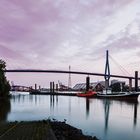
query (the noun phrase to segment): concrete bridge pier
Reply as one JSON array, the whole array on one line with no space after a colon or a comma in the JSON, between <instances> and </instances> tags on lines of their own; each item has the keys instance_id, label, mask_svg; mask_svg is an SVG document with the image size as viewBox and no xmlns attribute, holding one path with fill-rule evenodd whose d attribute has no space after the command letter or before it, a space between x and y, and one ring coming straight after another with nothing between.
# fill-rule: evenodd
<instances>
[{"instance_id":1,"label":"concrete bridge pier","mask_svg":"<svg viewBox=\"0 0 140 140\"><path fill-rule=\"evenodd\" d=\"M53 94L55 90L55 84L56 83L52 82L52 90Z\"/></svg>"},{"instance_id":2,"label":"concrete bridge pier","mask_svg":"<svg viewBox=\"0 0 140 140\"><path fill-rule=\"evenodd\" d=\"M129 78L129 91L132 91L132 78Z\"/></svg>"},{"instance_id":3,"label":"concrete bridge pier","mask_svg":"<svg viewBox=\"0 0 140 140\"><path fill-rule=\"evenodd\" d=\"M58 91L58 84L56 84L56 91Z\"/></svg>"},{"instance_id":4,"label":"concrete bridge pier","mask_svg":"<svg viewBox=\"0 0 140 140\"><path fill-rule=\"evenodd\" d=\"M138 89L138 71L135 71L135 90L137 93Z\"/></svg>"},{"instance_id":5,"label":"concrete bridge pier","mask_svg":"<svg viewBox=\"0 0 140 140\"><path fill-rule=\"evenodd\" d=\"M53 93L54 93L55 89L55 83L54 82L50 82L50 92Z\"/></svg>"},{"instance_id":6,"label":"concrete bridge pier","mask_svg":"<svg viewBox=\"0 0 140 140\"><path fill-rule=\"evenodd\" d=\"M86 91L88 91L90 86L90 77L88 75L86 78Z\"/></svg>"},{"instance_id":7,"label":"concrete bridge pier","mask_svg":"<svg viewBox=\"0 0 140 140\"><path fill-rule=\"evenodd\" d=\"M50 91L52 94L52 82L50 82Z\"/></svg>"},{"instance_id":8,"label":"concrete bridge pier","mask_svg":"<svg viewBox=\"0 0 140 140\"><path fill-rule=\"evenodd\" d=\"M108 89L109 87L109 80L105 80L105 89Z\"/></svg>"},{"instance_id":9,"label":"concrete bridge pier","mask_svg":"<svg viewBox=\"0 0 140 140\"><path fill-rule=\"evenodd\" d=\"M35 84L35 90L37 90L37 84Z\"/></svg>"}]
</instances>

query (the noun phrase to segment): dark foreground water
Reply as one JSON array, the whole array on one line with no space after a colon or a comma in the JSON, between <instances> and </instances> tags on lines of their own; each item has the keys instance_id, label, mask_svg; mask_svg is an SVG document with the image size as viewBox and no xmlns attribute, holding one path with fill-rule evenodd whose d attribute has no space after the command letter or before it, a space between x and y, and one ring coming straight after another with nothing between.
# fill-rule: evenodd
<instances>
[{"instance_id":1,"label":"dark foreground water","mask_svg":"<svg viewBox=\"0 0 140 140\"><path fill-rule=\"evenodd\" d=\"M0 121L31 120L38 120L52 118L62 121L64 121L65 118L67 123L72 125L83 130L84 133L89 135L96 136L101 140L140 140L140 97L137 102L115 101L116 100L91 99L81 98L77 97L61 96L30 95L21 93L23 95L16 95L12 97L9 101L0 101Z\"/></svg>"}]
</instances>

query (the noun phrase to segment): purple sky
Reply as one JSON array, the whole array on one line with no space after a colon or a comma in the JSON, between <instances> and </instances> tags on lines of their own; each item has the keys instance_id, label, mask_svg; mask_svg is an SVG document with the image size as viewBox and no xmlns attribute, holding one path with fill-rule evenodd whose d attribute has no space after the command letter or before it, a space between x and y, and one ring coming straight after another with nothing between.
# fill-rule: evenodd
<instances>
[{"instance_id":1,"label":"purple sky","mask_svg":"<svg viewBox=\"0 0 140 140\"><path fill-rule=\"evenodd\" d=\"M0 0L0 57L5 60L7 64L7 69L22 69L26 68L39 69L55 69L68 70L68 66L71 65L72 70L104 73L105 55L105 51L108 49L112 57L132 75L134 75L134 71L140 69L140 0L66 0ZM57 81L61 77L63 82L67 83L68 75L61 75L57 76L49 75L38 75L36 78L35 74L8 74L8 78L16 83L27 84L27 85L38 81L43 85L44 83L53 80ZM111 73L123 75L119 68L110 59ZM77 78L83 82L77 75L72 77L74 83L78 82ZM95 77L93 81L100 80L100 77ZM47 80L45 81L43 78L44 76Z\"/></svg>"}]
</instances>

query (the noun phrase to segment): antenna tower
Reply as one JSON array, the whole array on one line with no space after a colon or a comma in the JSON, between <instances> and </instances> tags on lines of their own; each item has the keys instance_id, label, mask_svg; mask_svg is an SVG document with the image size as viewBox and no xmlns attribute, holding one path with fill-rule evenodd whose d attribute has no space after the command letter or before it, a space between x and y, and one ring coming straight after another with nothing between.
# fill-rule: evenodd
<instances>
[{"instance_id":1,"label":"antenna tower","mask_svg":"<svg viewBox=\"0 0 140 140\"><path fill-rule=\"evenodd\" d=\"M68 84L68 88L71 88L71 75L70 70L71 72L71 66L69 64L69 73Z\"/></svg>"}]
</instances>

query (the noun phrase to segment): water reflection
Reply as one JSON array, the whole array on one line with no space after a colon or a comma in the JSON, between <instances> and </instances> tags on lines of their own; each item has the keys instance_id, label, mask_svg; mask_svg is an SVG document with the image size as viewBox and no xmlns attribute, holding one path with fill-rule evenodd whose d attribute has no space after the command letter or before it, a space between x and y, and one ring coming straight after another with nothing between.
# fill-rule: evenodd
<instances>
[{"instance_id":1,"label":"water reflection","mask_svg":"<svg viewBox=\"0 0 140 140\"><path fill-rule=\"evenodd\" d=\"M69 107L68 112L69 110L69 115L71 115L71 98L69 96Z\"/></svg>"},{"instance_id":2,"label":"water reflection","mask_svg":"<svg viewBox=\"0 0 140 140\"><path fill-rule=\"evenodd\" d=\"M134 105L134 117L133 121L134 127L135 128L137 124L137 112L138 102L135 102Z\"/></svg>"},{"instance_id":3,"label":"water reflection","mask_svg":"<svg viewBox=\"0 0 140 140\"><path fill-rule=\"evenodd\" d=\"M58 106L58 95L50 95L50 110L54 110L54 108Z\"/></svg>"},{"instance_id":4,"label":"water reflection","mask_svg":"<svg viewBox=\"0 0 140 140\"><path fill-rule=\"evenodd\" d=\"M107 132L108 128L109 114L111 101L109 100L103 100L104 109L104 113L105 117L104 115L105 121L105 135Z\"/></svg>"},{"instance_id":5,"label":"water reflection","mask_svg":"<svg viewBox=\"0 0 140 140\"><path fill-rule=\"evenodd\" d=\"M124 101L115 101L117 100L113 101L115 100L102 99L103 104L104 108L104 113L105 123L104 130L104 134L106 134L108 130L109 121L110 107L112 106L113 102L118 102L120 105L125 104L126 104L133 107L134 112L133 113L133 123L134 129L136 127L137 123L137 113L138 101L126 101L128 100Z\"/></svg>"},{"instance_id":6,"label":"water reflection","mask_svg":"<svg viewBox=\"0 0 140 140\"><path fill-rule=\"evenodd\" d=\"M86 117L88 118L90 110L90 103L89 98L86 98Z\"/></svg>"},{"instance_id":7,"label":"water reflection","mask_svg":"<svg viewBox=\"0 0 140 140\"><path fill-rule=\"evenodd\" d=\"M22 102L26 102L25 97L25 95L19 95L21 94L12 96L13 102L18 102L18 103Z\"/></svg>"},{"instance_id":8,"label":"water reflection","mask_svg":"<svg viewBox=\"0 0 140 140\"><path fill-rule=\"evenodd\" d=\"M50 95L50 109L53 109L55 105L55 95Z\"/></svg>"},{"instance_id":9,"label":"water reflection","mask_svg":"<svg viewBox=\"0 0 140 140\"><path fill-rule=\"evenodd\" d=\"M0 123L2 121L6 121L7 119L8 113L10 112L11 108L10 100L8 99L0 99Z\"/></svg>"},{"instance_id":10,"label":"water reflection","mask_svg":"<svg viewBox=\"0 0 140 140\"><path fill-rule=\"evenodd\" d=\"M62 120L66 119L68 123L83 130L84 134L95 135L100 138L98 139L107 140L117 140L117 139L121 140L125 139L129 140L133 139L131 135L135 136L135 140L139 140L139 138L137 138L140 134L139 135L140 127L140 110L138 102L119 101L115 100L107 100L91 98L90 99L77 97L62 96L50 95L52 96L46 95L18 95L20 96L16 96L11 99L11 110L9 114L8 115L8 121L21 120L37 120L50 118L54 118L57 120L64 121ZM2 107L0 106L0 108L4 108ZM5 119L7 118L6 116Z\"/></svg>"}]
</instances>

